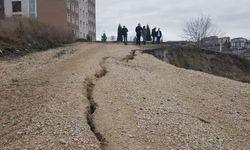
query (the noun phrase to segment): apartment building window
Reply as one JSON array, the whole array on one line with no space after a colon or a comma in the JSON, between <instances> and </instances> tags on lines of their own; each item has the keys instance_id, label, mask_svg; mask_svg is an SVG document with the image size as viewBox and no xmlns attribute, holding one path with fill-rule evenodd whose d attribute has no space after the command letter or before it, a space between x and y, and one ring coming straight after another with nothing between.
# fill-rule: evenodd
<instances>
[{"instance_id":1,"label":"apartment building window","mask_svg":"<svg viewBox=\"0 0 250 150\"><path fill-rule=\"evenodd\" d=\"M76 31L76 37L79 38L79 33L80 32Z\"/></svg>"},{"instance_id":2,"label":"apartment building window","mask_svg":"<svg viewBox=\"0 0 250 150\"><path fill-rule=\"evenodd\" d=\"M80 34L80 38L83 38L82 33L81 31Z\"/></svg>"},{"instance_id":3,"label":"apartment building window","mask_svg":"<svg viewBox=\"0 0 250 150\"><path fill-rule=\"evenodd\" d=\"M75 11L78 15L79 11L78 5L75 5Z\"/></svg>"},{"instance_id":4,"label":"apartment building window","mask_svg":"<svg viewBox=\"0 0 250 150\"><path fill-rule=\"evenodd\" d=\"M71 7L71 9L74 13L75 9L74 4L72 2Z\"/></svg>"},{"instance_id":5,"label":"apartment building window","mask_svg":"<svg viewBox=\"0 0 250 150\"><path fill-rule=\"evenodd\" d=\"M70 14L67 14L67 22L71 23L69 22L71 22L71 18Z\"/></svg>"},{"instance_id":6,"label":"apartment building window","mask_svg":"<svg viewBox=\"0 0 250 150\"><path fill-rule=\"evenodd\" d=\"M79 25L79 20L80 19L76 18L75 23L75 25Z\"/></svg>"},{"instance_id":7,"label":"apartment building window","mask_svg":"<svg viewBox=\"0 0 250 150\"><path fill-rule=\"evenodd\" d=\"M75 24L75 18L73 17L71 17L71 23L74 24Z\"/></svg>"},{"instance_id":8,"label":"apartment building window","mask_svg":"<svg viewBox=\"0 0 250 150\"><path fill-rule=\"evenodd\" d=\"M67 0L67 9L70 9L70 0Z\"/></svg>"},{"instance_id":9,"label":"apartment building window","mask_svg":"<svg viewBox=\"0 0 250 150\"><path fill-rule=\"evenodd\" d=\"M29 16L32 17L36 17L36 0L29 0Z\"/></svg>"},{"instance_id":10,"label":"apartment building window","mask_svg":"<svg viewBox=\"0 0 250 150\"><path fill-rule=\"evenodd\" d=\"M82 13L83 17L85 17L85 13L83 9Z\"/></svg>"},{"instance_id":11,"label":"apartment building window","mask_svg":"<svg viewBox=\"0 0 250 150\"><path fill-rule=\"evenodd\" d=\"M241 47L244 47L245 45L246 44L242 42L241 45Z\"/></svg>"},{"instance_id":12,"label":"apartment building window","mask_svg":"<svg viewBox=\"0 0 250 150\"><path fill-rule=\"evenodd\" d=\"M21 1L12 1L12 6L13 12L21 12L22 10L22 8Z\"/></svg>"}]
</instances>

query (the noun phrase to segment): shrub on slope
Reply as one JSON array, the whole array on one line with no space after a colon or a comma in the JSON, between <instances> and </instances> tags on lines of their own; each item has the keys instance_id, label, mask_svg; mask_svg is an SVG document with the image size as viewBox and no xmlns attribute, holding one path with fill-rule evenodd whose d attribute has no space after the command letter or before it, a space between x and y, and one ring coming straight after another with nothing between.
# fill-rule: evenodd
<instances>
[{"instance_id":1,"label":"shrub on slope","mask_svg":"<svg viewBox=\"0 0 250 150\"><path fill-rule=\"evenodd\" d=\"M65 29L57 28L53 26L40 22L39 21L35 19L25 18L5 18L7 19L0 20L0 56L8 55L13 54L25 54L32 51L38 51L59 46L63 44L72 43L74 40L74 36L71 31Z\"/></svg>"}]
</instances>

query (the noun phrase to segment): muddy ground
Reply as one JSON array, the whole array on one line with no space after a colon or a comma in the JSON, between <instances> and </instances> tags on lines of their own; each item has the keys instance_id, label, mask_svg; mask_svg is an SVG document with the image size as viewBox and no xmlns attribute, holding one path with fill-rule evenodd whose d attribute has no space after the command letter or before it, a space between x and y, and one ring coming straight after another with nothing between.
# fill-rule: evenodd
<instances>
[{"instance_id":1,"label":"muddy ground","mask_svg":"<svg viewBox=\"0 0 250 150\"><path fill-rule=\"evenodd\" d=\"M161 61L152 56L137 51L131 53L131 50L140 49L139 47L114 44L102 44L79 43L65 47L32 54L16 59L0 61L0 149L91 149L124 150L158 149L162 150L169 149L250 149L250 85L248 84L192 70L181 69Z\"/></svg>"}]
</instances>

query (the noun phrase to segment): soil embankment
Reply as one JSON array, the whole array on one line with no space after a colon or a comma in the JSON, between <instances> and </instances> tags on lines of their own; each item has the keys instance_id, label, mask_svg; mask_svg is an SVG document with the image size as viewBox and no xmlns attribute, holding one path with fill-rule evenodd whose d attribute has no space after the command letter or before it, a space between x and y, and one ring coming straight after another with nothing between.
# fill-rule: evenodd
<instances>
[{"instance_id":1,"label":"soil embankment","mask_svg":"<svg viewBox=\"0 0 250 150\"><path fill-rule=\"evenodd\" d=\"M117 59L111 58L107 59L105 65L108 72L104 77L95 84L95 89L93 93L93 97L99 106L94 115L96 126L108 142L107 149L111 150L134 149L132 150L151 149L157 149L161 150L170 149L246 149L250 147L249 143L250 137L249 130L250 104L249 100L250 96L250 88L249 84L235 81L196 71L179 68L156 59L152 56L138 52L136 52L134 57L125 57L130 59Z\"/></svg>"},{"instance_id":2,"label":"soil embankment","mask_svg":"<svg viewBox=\"0 0 250 150\"><path fill-rule=\"evenodd\" d=\"M23 18L15 17L13 18L6 18L0 20L0 57L18 56L22 56L32 52L35 52L57 47L64 45L64 44L73 43L75 40L74 36L71 30L67 30L52 26L41 22L35 19L29 18Z\"/></svg>"},{"instance_id":3,"label":"soil embankment","mask_svg":"<svg viewBox=\"0 0 250 150\"><path fill-rule=\"evenodd\" d=\"M207 50L198 50L197 48L184 46L170 46L163 48L159 48L143 51L146 53L152 54L158 58L162 60L178 67L187 69L191 69L211 74L228 78L239 81L250 83L250 61L243 59L233 55L221 53L213 51Z\"/></svg>"}]
</instances>

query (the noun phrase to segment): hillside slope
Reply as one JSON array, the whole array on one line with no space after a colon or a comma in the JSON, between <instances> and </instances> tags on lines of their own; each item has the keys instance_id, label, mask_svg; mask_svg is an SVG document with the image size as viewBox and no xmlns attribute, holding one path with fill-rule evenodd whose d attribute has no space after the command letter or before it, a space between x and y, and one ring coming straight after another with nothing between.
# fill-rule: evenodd
<instances>
[{"instance_id":1,"label":"hillside slope","mask_svg":"<svg viewBox=\"0 0 250 150\"><path fill-rule=\"evenodd\" d=\"M163 150L168 149L248 149L250 145L250 84L239 82L196 71L181 69L158 60L152 56L146 54L136 53L135 59L126 62L111 58L106 61L107 75L97 82L94 92L94 99L99 106L95 114L95 121L99 130L107 140L109 150L126 149L136 150L147 149L159 149Z\"/></svg>"},{"instance_id":2,"label":"hillside slope","mask_svg":"<svg viewBox=\"0 0 250 150\"><path fill-rule=\"evenodd\" d=\"M131 50L140 48L131 45L82 43L77 43L70 46L32 54L16 59L0 61L0 149L97 149L118 150L129 149L133 150L150 149L230 149L248 149L250 138L250 85L200 72L178 68L163 62L152 56Z\"/></svg>"}]
</instances>

